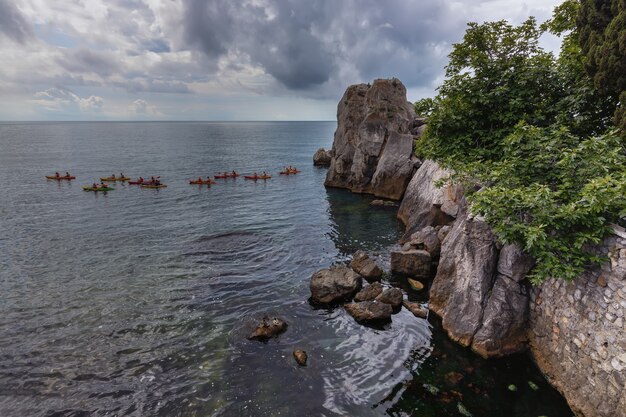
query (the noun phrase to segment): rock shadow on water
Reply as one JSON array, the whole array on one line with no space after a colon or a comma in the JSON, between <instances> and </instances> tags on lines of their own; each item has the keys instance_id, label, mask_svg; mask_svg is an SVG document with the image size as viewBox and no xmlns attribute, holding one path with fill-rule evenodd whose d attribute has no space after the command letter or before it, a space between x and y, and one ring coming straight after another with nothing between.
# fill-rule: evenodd
<instances>
[{"instance_id":1,"label":"rock shadow on water","mask_svg":"<svg viewBox=\"0 0 626 417\"><path fill-rule=\"evenodd\" d=\"M385 250L399 240L404 230L404 226L395 216L397 209L392 207L383 209L370 207L369 203L373 199L369 196L355 194L347 190L331 188L327 188L326 192L332 231L328 234L336 247L343 256L350 256L358 250L376 251Z\"/></svg>"}]
</instances>

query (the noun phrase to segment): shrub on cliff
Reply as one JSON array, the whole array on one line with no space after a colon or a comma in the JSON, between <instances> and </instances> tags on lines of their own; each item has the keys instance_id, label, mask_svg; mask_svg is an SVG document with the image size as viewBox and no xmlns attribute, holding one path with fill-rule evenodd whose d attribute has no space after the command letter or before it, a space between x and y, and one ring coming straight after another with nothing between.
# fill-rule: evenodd
<instances>
[{"instance_id":1,"label":"shrub on cliff","mask_svg":"<svg viewBox=\"0 0 626 417\"><path fill-rule=\"evenodd\" d=\"M462 42L454 45L446 71L446 78L436 98L417 102L415 108L429 113L429 125L416 150L419 155L436 160L454 172L451 180L462 182L469 191L479 184L480 191L468 194L472 212L483 215L503 242L519 244L538 261L530 278L536 283L550 276L572 279L598 259L584 251L586 244L599 242L608 232L607 224L626 214L626 203L623 198L626 187L626 160L623 140L614 131L607 133L616 104L615 98L599 92L586 72L576 20L580 5L578 1L568 0L556 9L554 18L539 27L533 18L516 27L503 21L480 24L470 23ZM561 52L558 58L540 48L538 41L544 30L564 36Z\"/></svg>"}]
</instances>

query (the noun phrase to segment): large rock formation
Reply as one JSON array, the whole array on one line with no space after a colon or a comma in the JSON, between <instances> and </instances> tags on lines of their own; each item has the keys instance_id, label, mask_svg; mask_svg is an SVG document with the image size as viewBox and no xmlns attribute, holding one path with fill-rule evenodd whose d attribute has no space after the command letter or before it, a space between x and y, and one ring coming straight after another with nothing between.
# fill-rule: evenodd
<instances>
[{"instance_id":1,"label":"large rock formation","mask_svg":"<svg viewBox=\"0 0 626 417\"><path fill-rule=\"evenodd\" d=\"M482 219L469 217L464 208L460 216L447 237L441 251L441 257L437 273L430 290L430 309L442 317L442 325L452 339L465 346L469 346L483 357L503 356L524 349L527 341L526 333L528 316L528 295L527 286L523 279L532 266L532 260L511 244L500 248L495 236L488 225Z\"/></svg>"},{"instance_id":2,"label":"large rock formation","mask_svg":"<svg viewBox=\"0 0 626 417\"><path fill-rule=\"evenodd\" d=\"M418 162L413 155L414 137L411 133L411 129L417 129L413 107L406 99L406 89L400 81L394 78L375 80L373 84L359 84L348 87L338 106L337 115L338 124L332 148L332 158L326 179L325 186L346 188L359 193L369 193L377 196L396 200L401 198Z\"/></svg>"},{"instance_id":3,"label":"large rock formation","mask_svg":"<svg viewBox=\"0 0 626 417\"><path fill-rule=\"evenodd\" d=\"M599 252L609 256L610 261L599 268L587 271L573 282L569 283L556 279L551 279L531 291L530 326L530 348L536 362L549 380L564 396L577 416L626 417L626 234L618 230L621 235L606 239Z\"/></svg>"},{"instance_id":4,"label":"large rock formation","mask_svg":"<svg viewBox=\"0 0 626 417\"><path fill-rule=\"evenodd\" d=\"M314 166L329 166L332 159L332 153L331 151L327 151L323 148L319 148L316 152L313 157Z\"/></svg>"},{"instance_id":5,"label":"large rock formation","mask_svg":"<svg viewBox=\"0 0 626 417\"><path fill-rule=\"evenodd\" d=\"M327 269L323 269L314 273L312 276L310 283L311 299L314 303L327 304L338 302L349 298L361 288L362 282L362 277L352 270L344 266L338 266Z\"/></svg>"},{"instance_id":6,"label":"large rock formation","mask_svg":"<svg viewBox=\"0 0 626 417\"><path fill-rule=\"evenodd\" d=\"M449 172L443 169L435 162L426 159L420 167L410 181L398 212L398 217L407 227L403 241L408 241L413 233L427 226L446 225L452 222L457 216L463 197L461 188L454 185L446 185L437 188L436 182L448 176Z\"/></svg>"}]
</instances>

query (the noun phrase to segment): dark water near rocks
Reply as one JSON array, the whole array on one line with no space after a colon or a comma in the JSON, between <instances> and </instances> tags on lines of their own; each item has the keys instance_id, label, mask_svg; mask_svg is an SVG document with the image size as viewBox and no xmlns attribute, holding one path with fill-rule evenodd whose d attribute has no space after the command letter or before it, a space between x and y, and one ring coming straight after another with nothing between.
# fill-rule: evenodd
<instances>
[{"instance_id":1,"label":"dark water near rocks","mask_svg":"<svg viewBox=\"0 0 626 417\"><path fill-rule=\"evenodd\" d=\"M430 323L402 310L383 330L358 325L341 309L314 309L307 303L309 278L315 270L345 260L357 249L366 249L384 261L402 231L393 208L369 208L370 198L323 188L325 170L312 167L311 157L318 146L330 147L335 123L64 123L0 124L0 173L4 187L0 202L0 416L336 416L430 416L459 415L519 417L572 415L562 398L550 388L526 356L487 362L448 341L432 317ZM210 188L189 185L186 180L231 169L277 173L286 163L300 167L302 174L255 183L241 179L222 181ZM121 184L105 195L83 192L79 186L120 171L133 177L159 175L169 188L154 191ZM289 322L288 332L266 344L245 340L255 321L265 314L277 314ZM70 171L79 178L71 183L44 180L45 173ZM299 369L291 355L296 348L309 352L309 366ZM539 390L530 389L528 381L538 384Z\"/></svg>"}]
</instances>

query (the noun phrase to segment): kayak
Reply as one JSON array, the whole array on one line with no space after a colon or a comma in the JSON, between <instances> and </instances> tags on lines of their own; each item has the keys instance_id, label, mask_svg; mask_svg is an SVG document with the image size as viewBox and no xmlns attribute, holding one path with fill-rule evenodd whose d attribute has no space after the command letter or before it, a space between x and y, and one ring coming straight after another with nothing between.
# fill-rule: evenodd
<instances>
[{"instance_id":1,"label":"kayak","mask_svg":"<svg viewBox=\"0 0 626 417\"><path fill-rule=\"evenodd\" d=\"M199 185L210 185L216 182L214 181L210 180L197 181L199 180L190 180L189 182L190 184Z\"/></svg>"},{"instance_id":2,"label":"kayak","mask_svg":"<svg viewBox=\"0 0 626 417\"><path fill-rule=\"evenodd\" d=\"M76 178L75 176L59 176L61 177L53 176L46 176L47 179L52 180L58 180L56 181L65 180L72 180Z\"/></svg>"},{"instance_id":3,"label":"kayak","mask_svg":"<svg viewBox=\"0 0 626 417\"><path fill-rule=\"evenodd\" d=\"M266 180L272 178L270 175L266 175L264 176L244 176L245 179L254 180L260 180L258 179Z\"/></svg>"},{"instance_id":4,"label":"kayak","mask_svg":"<svg viewBox=\"0 0 626 417\"><path fill-rule=\"evenodd\" d=\"M145 181L141 182L142 181L128 181L128 184L133 185L149 185L150 183Z\"/></svg>"},{"instance_id":5,"label":"kayak","mask_svg":"<svg viewBox=\"0 0 626 417\"><path fill-rule=\"evenodd\" d=\"M293 175L298 173L302 171L298 170L283 170L285 171L280 171L280 175Z\"/></svg>"},{"instance_id":6,"label":"kayak","mask_svg":"<svg viewBox=\"0 0 626 417\"><path fill-rule=\"evenodd\" d=\"M84 191L103 192L114 190L114 188L110 187L101 187L93 188L93 186L82 186L82 188Z\"/></svg>"},{"instance_id":7,"label":"kayak","mask_svg":"<svg viewBox=\"0 0 626 417\"><path fill-rule=\"evenodd\" d=\"M230 174L222 175L224 174L219 175L215 175L214 178L216 179L220 179L235 178L239 176L240 175L236 173L234 174Z\"/></svg>"},{"instance_id":8,"label":"kayak","mask_svg":"<svg viewBox=\"0 0 626 417\"><path fill-rule=\"evenodd\" d=\"M159 185L143 184L142 183L141 188L147 188L154 189L165 188L168 186L164 184Z\"/></svg>"},{"instance_id":9,"label":"kayak","mask_svg":"<svg viewBox=\"0 0 626 417\"><path fill-rule=\"evenodd\" d=\"M124 182L125 181L129 181L132 179L129 177L114 177L116 178L110 177L101 177L100 180L103 181L109 181L113 182L118 181Z\"/></svg>"}]
</instances>

